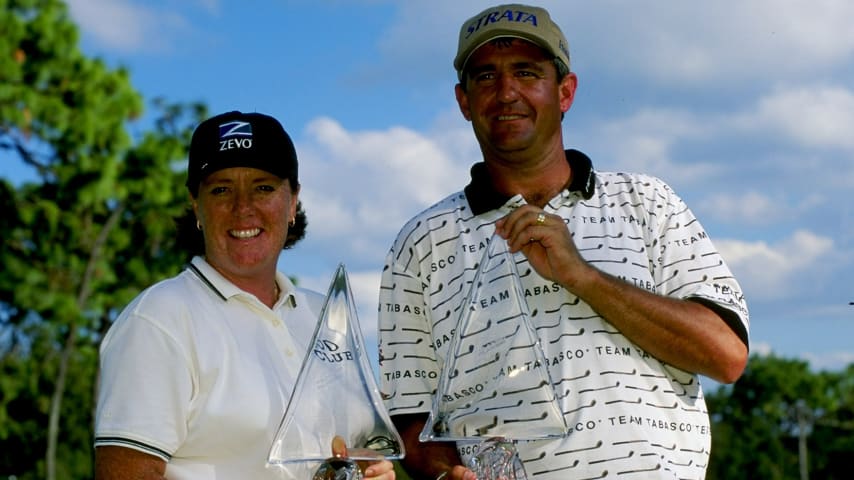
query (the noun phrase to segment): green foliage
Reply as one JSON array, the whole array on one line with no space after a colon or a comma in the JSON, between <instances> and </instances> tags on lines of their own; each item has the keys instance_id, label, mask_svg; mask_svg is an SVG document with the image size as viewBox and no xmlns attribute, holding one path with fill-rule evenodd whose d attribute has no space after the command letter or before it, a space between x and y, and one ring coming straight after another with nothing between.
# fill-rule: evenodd
<instances>
[{"instance_id":1,"label":"green foliage","mask_svg":"<svg viewBox=\"0 0 854 480\"><path fill-rule=\"evenodd\" d=\"M842 372L812 372L805 361L768 356L752 356L742 377L732 385L722 387L707 396L707 403L712 416L712 452L708 475L709 479L800 479L799 442L802 434L806 447L807 468L810 478L833 479L848 477L852 464L850 454L854 447L854 364Z\"/></svg>"},{"instance_id":2,"label":"green foliage","mask_svg":"<svg viewBox=\"0 0 854 480\"><path fill-rule=\"evenodd\" d=\"M188 206L182 171L192 128L207 113L203 105L173 105L155 99L153 125L137 138L128 135L128 124L141 117L143 100L130 84L128 71L109 68L98 59L87 58L79 49L77 28L69 19L66 5L58 0L0 0L0 52L0 112L0 162L17 161L31 168L38 180L17 185L0 178L0 202L5 212L0 223L2 275L0 279L0 477L15 475L19 478L91 478L92 422L97 372L97 350L100 339L119 310L144 287L178 272L187 255L175 248L175 220Z\"/></svg>"},{"instance_id":3,"label":"green foliage","mask_svg":"<svg viewBox=\"0 0 854 480\"><path fill-rule=\"evenodd\" d=\"M31 168L38 180L17 185L0 177L0 264L3 270L0 280L0 479L13 475L20 480L49 478L84 479L92 476L92 427L99 341L121 308L146 286L178 272L187 255L176 248L175 219L185 211L187 203L183 169L192 127L208 113L203 105L174 105L154 99L154 122L137 139L128 135L128 124L141 118L144 102L131 86L127 70L107 68L100 60L85 57L78 48L78 32L61 0L0 0L0 130L0 162L19 161ZM708 475L709 479L799 479L799 439L806 439L809 478L840 479L850 476L854 446L854 364L841 372L813 372L803 361L753 356L742 379L706 396L713 421L713 446Z\"/></svg>"}]
</instances>

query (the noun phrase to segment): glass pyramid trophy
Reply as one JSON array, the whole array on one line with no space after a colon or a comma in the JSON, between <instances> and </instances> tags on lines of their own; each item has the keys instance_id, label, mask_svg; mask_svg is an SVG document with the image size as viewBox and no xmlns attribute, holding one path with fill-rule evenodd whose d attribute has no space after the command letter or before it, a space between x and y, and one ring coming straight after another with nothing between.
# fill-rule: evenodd
<instances>
[{"instance_id":1,"label":"glass pyramid trophy","mask_svg":"<svg viewBox=\"0 0 854 480\"><path fill-rule=\"evenodd\" d=\"M294 390L268 455L268 466L278 466L285 470L297 463L309 464L320 463L313 479L362 479L356 460L402 459L405 453L402 440L383 406L378 387L367 357L348 278L343 264L340 264L333 278L308 351L301 367ZM347 445L347 457L332 457L332 439L341 436Z\"/></svg>"},{"instance_id":2,"label":"glass pyramid trophy","mask_svg":"<svg viewBox=\"0 0 854 480\"><path fill-rule=\"evenodd\" d=\"M440 376L437 390L428 420L419 437L421 441L479 441L478 452L470 459L468 467L476 473L479 480L527 478L514 446L514 441L564 437L568 431L547 366L546 358L538 336L530 321L530 315L514 257L508 250L506 241L498 235L493 235L479 265L461 312Z\"/></svg>"}]
</instances>

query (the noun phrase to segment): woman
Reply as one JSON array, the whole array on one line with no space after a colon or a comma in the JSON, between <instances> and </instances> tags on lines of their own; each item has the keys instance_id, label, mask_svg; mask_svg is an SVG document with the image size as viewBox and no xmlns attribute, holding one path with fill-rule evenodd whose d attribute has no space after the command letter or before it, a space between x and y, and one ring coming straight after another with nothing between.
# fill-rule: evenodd
<instances>
[{"instance_id":1,"label":"woman","mask_svg":"<svg viewBox=\"0 0 854 480\"><path fill-rule=\"evenodd\" d=\"M196 255L181 274L147 288L125 308L106 336L101 347L101 383L96 416L96 478L215 479L310 478L308 467L297 465L292 469L266 468L268 451L290 396L323 303L323 295L295 287L277 267L280 252L302 238L306 223L299 199L298 164L294 146L277 119L258 113L228 112L203 121L194 132L190 148L187 184L195 220L188 235L185 221L180 237L190 240L190 252ZM395 479L391 462L379 461L364 468L366 478ZM346 447L338 442L332 454L346 455Z\"/></svg>"}]
</instances>

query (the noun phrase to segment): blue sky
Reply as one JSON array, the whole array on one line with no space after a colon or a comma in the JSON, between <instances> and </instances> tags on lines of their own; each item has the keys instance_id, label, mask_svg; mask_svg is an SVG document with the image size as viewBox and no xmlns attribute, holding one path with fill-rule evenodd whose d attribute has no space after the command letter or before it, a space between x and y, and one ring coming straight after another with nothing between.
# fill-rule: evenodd
<instances>
[{"instance_id":1,"label":"blue sky","mask_svg":"<svg viewBox=\"0 0 854 480\"><path fill-rule=\"evenodd\" d=\"M565 1L541 1L566 33L579 83L575 103L563 122L565 145L587 152L599 170L645 171L665 179L691 206L741 282L751 309L751 350L807 359L816 369L836 369L854 361L854 241L854 31L854 3L843 0L787 1L755 0L703 2ZM130 69L132 82L147 100L161 95L171 101L203 101L214 113L234 109L264 112L276 116L294 138L301 161L302 198L309 218L309 234L300 246L282 256L281 268L309 287L325 292L338 263L346 264L367 343L374 343L377 293L384 254L404 221L416 212L466 184L469 166L480 157L471 129L458 112L452 91L456 79L452 64L460 23L492 2L450 0L277 0L70 0L72 16L81 29L84 52Z\"/></svg>"}]
</instances>

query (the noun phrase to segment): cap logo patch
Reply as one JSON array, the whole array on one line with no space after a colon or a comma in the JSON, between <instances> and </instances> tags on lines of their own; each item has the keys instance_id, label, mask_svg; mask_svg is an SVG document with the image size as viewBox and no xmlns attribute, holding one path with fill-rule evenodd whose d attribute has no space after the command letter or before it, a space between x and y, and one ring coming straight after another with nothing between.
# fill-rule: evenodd
<instances>
[{"instance_id":1,"label":"cap logo patch","mask_svg":"<svg viewBox=\"0 0 854 480\"><path fill-rule=\"evenodd\" d=\"M505 20L508 22L529 23L536 27L538 24L536 15L519 10L515 11L507 9L503 13L499 11L492 12L479 18L476 22L473 22L468 26L466 38L467 38L476 32L482 27Z\"/></svg>"},{"instance_id":2,"label":"cap logo patch","mask_svg":"<svg viewBox=\"0 0 854 480\"><path fill-rule=\"evenodd\" d=\"M252 132L252 126L249 122L239 121L233 121L219 125L219 140L220 146L219 151L226 151L234 149L247 149L251 148L253 143Z\"/></svg>"}]
</instances>

